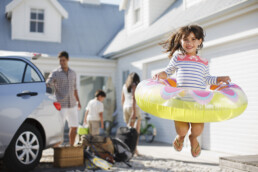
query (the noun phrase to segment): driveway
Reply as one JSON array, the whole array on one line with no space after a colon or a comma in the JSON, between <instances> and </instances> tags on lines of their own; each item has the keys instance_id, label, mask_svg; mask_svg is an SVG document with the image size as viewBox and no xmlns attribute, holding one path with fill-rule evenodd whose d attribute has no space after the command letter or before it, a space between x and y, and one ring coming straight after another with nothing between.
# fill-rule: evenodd
<instances>
[{"instance_id":1,"label":"driveway","mask_svg":"<svg viewBox=\"0 0 258 172\"><path fill-rule=\"evenodd\" d=\"M224 156L230 156L227 154L203 150L201 154L198 158L193 158L190 153L189 149L185 148L180 152L176 152L171 145L164 143L157 142L149 143L148 144L142 141L140 141L138 148L142 156L134 157L130 162L133 168L129 168L126 164L122 163L117 163L112 167L110 171L127 171L140 172L144 171L163 172L174 172L178 171L183 172L189 171L194 172L194 171L199 172L228 172L219 168L219 157ZM84 167L58 168L53 167L53 149L51 148L44 151L40 163L32 172L79 172L90 171ZM0 171L4 171L2 164L0 164ZM103 170L96 170L98 172L105 171Z\"/></svg>"}]
</instances>

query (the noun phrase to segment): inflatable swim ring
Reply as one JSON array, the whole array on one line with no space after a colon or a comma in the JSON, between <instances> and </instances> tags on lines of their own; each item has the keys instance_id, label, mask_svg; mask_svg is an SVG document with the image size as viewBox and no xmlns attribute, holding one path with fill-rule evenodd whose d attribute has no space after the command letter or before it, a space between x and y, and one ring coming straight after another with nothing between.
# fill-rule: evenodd
<instances>
[{"instance_id":1,"label":"inflatable swim ring","mask_svg":"<svg viewBox=\"0 0 258 172\"><path fill-rule=\"evenodd\" d=\"M176 80L173 78L169 78L165 80L156 80L150 79L141 81L138 85L135 92L136 101L139 107L144 111L151 114L161 118L170 119L178 121L187 122L197 123L212 122L216 122L230 119L235 117L241 114L246 109L247 105L247 98L245 94L241 88L237 85L232 83L228 85L224 84L220 85L211 85L209 90L198 90L182 88L176 88Z\"/></svg>"}]
</instances>

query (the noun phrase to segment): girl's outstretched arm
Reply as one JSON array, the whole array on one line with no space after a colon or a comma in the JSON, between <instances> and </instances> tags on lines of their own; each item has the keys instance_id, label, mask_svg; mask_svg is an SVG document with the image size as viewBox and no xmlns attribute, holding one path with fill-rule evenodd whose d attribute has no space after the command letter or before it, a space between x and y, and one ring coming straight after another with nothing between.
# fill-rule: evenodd
<instances>
[{"instance_id":1,"label":"girl's outstretched arm","mask_svg":"<svg viewBox=\"0 0 258 172\"><path fill-rule=\"evenodd\" d=\"M165 71L161 71L163 72L160 72L154 75L153 78L154 79L167 79L167 73Z\"/></svg>"},{"instance_id":2,"label":"girl's outstretched arm","mask_svg":"<svg viewBox=\"0 0 258 172\"><path fill-rule=\"evenodd\" d=\"M231 80L229 76L220 76L218 77L217 78L217 83L220 84L224 82L227 84L230 84L228 83L232 81Z\"/></svg>"}]
</instances>

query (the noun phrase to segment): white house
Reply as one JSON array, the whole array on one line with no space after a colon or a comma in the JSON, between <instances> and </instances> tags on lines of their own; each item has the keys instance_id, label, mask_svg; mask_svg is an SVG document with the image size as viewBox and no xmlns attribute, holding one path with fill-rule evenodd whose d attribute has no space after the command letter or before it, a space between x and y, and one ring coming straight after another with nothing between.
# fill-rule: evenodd
<instances>
[{"instance_id":1,"label":"white house","mask_svg":"<svg viewBox=\"0 0 258 172\"><path fill-rule=\"evenodd\" d=\"M215 123L206 123L204 131L200 141L203 149L238 154L258 154L258 105L258 78L258 71L255 67L258 63L258 0L252 0L129 0L122 0L119 8L123 12L119 12L118 6L102 4L97 0L6 0L0 2L0 52L37 52L45 55L34 62L46 75L58 66L57 53L62 50L68 51L71 57L70 66L76 70L80 96L83 106L92 98L94 90L101 88L109 90L107 104L110 115L114 110L114 95L116 99L116 104L121 124L123 124L121 102L121 92L123 83L130 72L137 72L143 80L150 77L155 73L165 68L169 60L158 43L167 38L168 34L181 26L189 24L196 23L204 27L206 34L204 45L201 55L209 60L211 75L229 75L234 82L241 86L247 95L249 103L245 112L238 117L231 120ZM157 135L156 140L163 142L171 143L176 135L173 121L161 119L151 116L151 121L157 128Z\"/></svg>"},{"instance_id":2,"label":"white house","mask_svg":"<svg viewBox=\"0 0 258 172\"><path fill-rule=\"evenodd\" d=\"M88 101L94 97L94 94L97 89L104 89L107 93L107 97L105 105L105 118L111 120L115 107L115 93L114 86L116 67L116 60L109 60L102 58L99 54L102 50L110 41L114 36L123 26L123 12L119 12L118 5L103 4L98 0L80 0L76 1L72 0L6 0L0 2L0 53L4 54L9 53L20 55L29 54L36 52L43 55L37 60L33 61L46 76L54 69L58 67L59 63L57 56L59 52L64 50L68 52L70 56L70 67L76 71L77 75L77 81L82 107L83 108L80 112L80 118L84 113L84 107L86 107Z\"/></svg>"},{"instance_id":3,"label":"white house","mask_svg":"<svg viewBox=\"0 0 258 172\"><path fill-rule=\"evenodd\" d=\"M120 99L122 86L128 73L133 72L139 73L142 79L151 78L153 74L165 68L169 61L168 57L163 53L161 47L157 44L167 38L168 34L181 26L194 23L203 26L206 32L204 47L200 54L209 60L211 75L229 75L234 82L241 86L247 95L249 103L245 112L238 117L231 120L215 123L206 123L204 131L201 140L202 149L238 154L258 154L258 136L257 132L258 128L258 86L258 71L256 67L258 63L258 0L226 0L222 1L218 0L178 0L174 1L168 0L161 0L157 1L147 0L123 0L120 5L120 10L125 10L125 27L116 35L112 41L103 52L104 57L117 60L116 84L117 92L117 105L122 114ZM173 121L162 119L152 116L152 122L157 128L157 137L154 139L164 142L171 143L176 135Z\"/></svg>"}]
</instances>

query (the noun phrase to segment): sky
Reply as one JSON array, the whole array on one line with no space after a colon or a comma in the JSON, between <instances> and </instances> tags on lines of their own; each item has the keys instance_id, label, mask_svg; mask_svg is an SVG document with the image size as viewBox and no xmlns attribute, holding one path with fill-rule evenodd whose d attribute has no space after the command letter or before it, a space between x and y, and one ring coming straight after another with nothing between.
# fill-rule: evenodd
<instances>
[{"instance_id":1,"label":"sky","mask_svg":"<svg viewBox=\"0 0 258 172\"><path fill-rule=\"evenodd\" d=\"M99 0L102 2L100 3L105 3L112 4L119 5L119 4L121 0Z\"/></svg>"}]
</instances>

